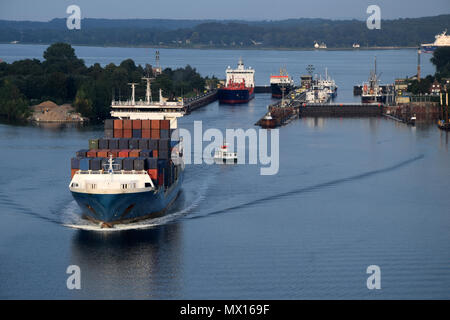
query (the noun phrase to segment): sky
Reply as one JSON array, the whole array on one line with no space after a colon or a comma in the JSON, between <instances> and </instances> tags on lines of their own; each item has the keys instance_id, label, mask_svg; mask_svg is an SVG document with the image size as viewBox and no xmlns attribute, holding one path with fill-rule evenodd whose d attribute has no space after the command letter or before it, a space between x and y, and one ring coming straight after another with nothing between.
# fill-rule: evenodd
<instances>
[{"instance_id":1,"label":"sky","mask_svg":"<svg viewBox=\"0 0 450 320\"><path fill-rule=\"evenodd\" d=\"M369 5L378 5L381 10L381 19L410 18L450 13L450 0L310 0L168 0L128 0L124 1L110 0L0 0L0 19L14 20L46 21L56 18L67 17L66 8L73 4L80 6L82 18L95 18L128 19L138 18L147 19L152 18L175 19L212 19L267 20L279 20L291 18L317 18L366 20L369 15L366 11Z\"/></svg>"}]
</instances>

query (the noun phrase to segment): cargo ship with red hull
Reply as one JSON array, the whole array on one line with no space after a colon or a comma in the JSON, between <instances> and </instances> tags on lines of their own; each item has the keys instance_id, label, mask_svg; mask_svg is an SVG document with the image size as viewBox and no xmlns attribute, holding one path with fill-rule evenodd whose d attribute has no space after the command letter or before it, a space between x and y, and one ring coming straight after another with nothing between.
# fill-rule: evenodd
<instances>
[{"instance_id":1,"label":"cargo ship with red hull","mask_svg":"<svg viewBox=\"0 0 450 320\"><path fill-rule=\"evenodd\" d=\"M220 103L229 104L240 104L249 102L250 100L254 98L254 73L255 71L251 68L245 68L242 59L240 59L238 65L237 69L233 69L229 66L226 71L226 85L218 90L218 98Z\"/></svg>"}]
</instances>

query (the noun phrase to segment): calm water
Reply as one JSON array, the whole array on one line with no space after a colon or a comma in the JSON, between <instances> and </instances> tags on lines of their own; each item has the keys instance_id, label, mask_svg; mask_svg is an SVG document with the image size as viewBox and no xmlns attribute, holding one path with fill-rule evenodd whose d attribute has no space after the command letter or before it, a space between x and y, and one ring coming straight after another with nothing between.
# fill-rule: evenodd
<instances>
[{"instance_id":1,"label":"calm water","mask_svg":"<svg viewBox=\"0 0 450 320\"><path fill-rule=\"evenodd\" d=\"M279 69L285 67L296 83L300 84L300 75L307 73L306 68L310 63L315 67L314 73L325 75L325 68L328 68L328 73L335 79L339 89L337 101L349 102L353 100L353 86L368 80L369 74L374 67L374 57L377 56L377 70L383 83L393 83L395 78L400 78L415 75L417 68L417 51L413 49L395 50L385 50L325 51L227 50L160 49L160 64L164 67L178 68L189 64L194 67L204 76L214 76L225 79L225 70L227 66L236 67L239 57L243 58L245 64L255 69L255 81L257 85L268 85L270 75L279 73ZM117 65L122 61L129 58L133 59L137 65L155 64L155 49L149 48L111 48L75 46L76 55L84 60L87 65L98 63L104 66L111 62ZM42 60L46 45L22 45L0 44L0 59L9 63L18 59L35 58ZM429 74L434 74L435 70L430 61L431 54L422 54L422 76Z\"/></svg>"},{"instance_id":2,"label":"calm water","mask_svg":"<svg viewBox=\"0 0 450 320\"><path fill-rule=\"evenodd\" d=\"M450 200L448 193L450 172L449 135L437 130L434 125L413 128L384 119L301 119L280 129L280 172L274 176L261 176L257 165L219 166L187 165L181 197L160 224L144 230L100 232L71 229L63 225L73 219L78 210L68 190L70 159L76 150L87 146L87 139L102 135L101 128L47 128L0 125L0 147L2 151L0 173L0 298L260 298L274 299L349 298L377 299L382 298L450 298ZM203 73L223 72L222 65L232 64L236 57L249 53L249 64L257 68L260 83L282 63L291 66L299 65L299 73L309 63L326 65L347 82L338 83L341 91L366 77L374 52L312 52L161 50L173 66L191 63ZM271 96L261 93L247 106L234 107L212 104L180 119L180 127L191 129L195 120L203 120L203 128L250 128L265 112ZM384 80L414 68L415 51L376 51ZM128 57L143 59L150 49L79 48L76 53L88 62L117 62ZM0 56L38 57L44 47L36 46L0 46ZM82 290L67 290L65 269L72 264L80 265ZM366 267L375 264L381 267L381 290L368 291ZM23 47L28 50L11 51Z\"/></svg>"}]
</instances>

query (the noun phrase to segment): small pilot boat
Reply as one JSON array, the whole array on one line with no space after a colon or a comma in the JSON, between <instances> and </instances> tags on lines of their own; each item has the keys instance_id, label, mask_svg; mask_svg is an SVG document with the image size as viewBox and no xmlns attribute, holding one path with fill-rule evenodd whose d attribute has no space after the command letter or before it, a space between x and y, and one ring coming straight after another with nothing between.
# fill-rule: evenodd
<instances>
[{"instance_id":1,"label":"small pilot boat","mask_svg":"<svg viewBox=\"0 0 450 320\"><path fill-rule=\"evenodd\" d=\"M228 151L228 144L224 143L220 148L216 149L214 156L214 159L215 163L237 163L237 153Z\"/></svg>"}]
</instances>

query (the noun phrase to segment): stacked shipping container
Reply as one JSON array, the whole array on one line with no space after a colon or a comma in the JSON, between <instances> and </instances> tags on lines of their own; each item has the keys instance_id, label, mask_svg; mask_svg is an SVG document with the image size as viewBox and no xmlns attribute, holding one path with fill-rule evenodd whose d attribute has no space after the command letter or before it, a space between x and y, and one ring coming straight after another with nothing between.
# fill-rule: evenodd
<instances>
[{"instance_id":1,"label":"stacked shipping container","mask_svg":"<svg viewBox=\"0 0 450 320\"><path fill-rule=\"evenodd\" d=\"M71 178L79 170L102 170L107 166L109 157L112 156L119 170L130 171L134 170L139 171L145 170L157 185L168 187L178 178L181 168L175 165L171 160L172 147L178 142L171 140L170 120L129 120L109 119L105 121L104 138L89 140L89 149L83 149L76 152L76 157L71 159Z\"/></svg>"}]
</instances>

